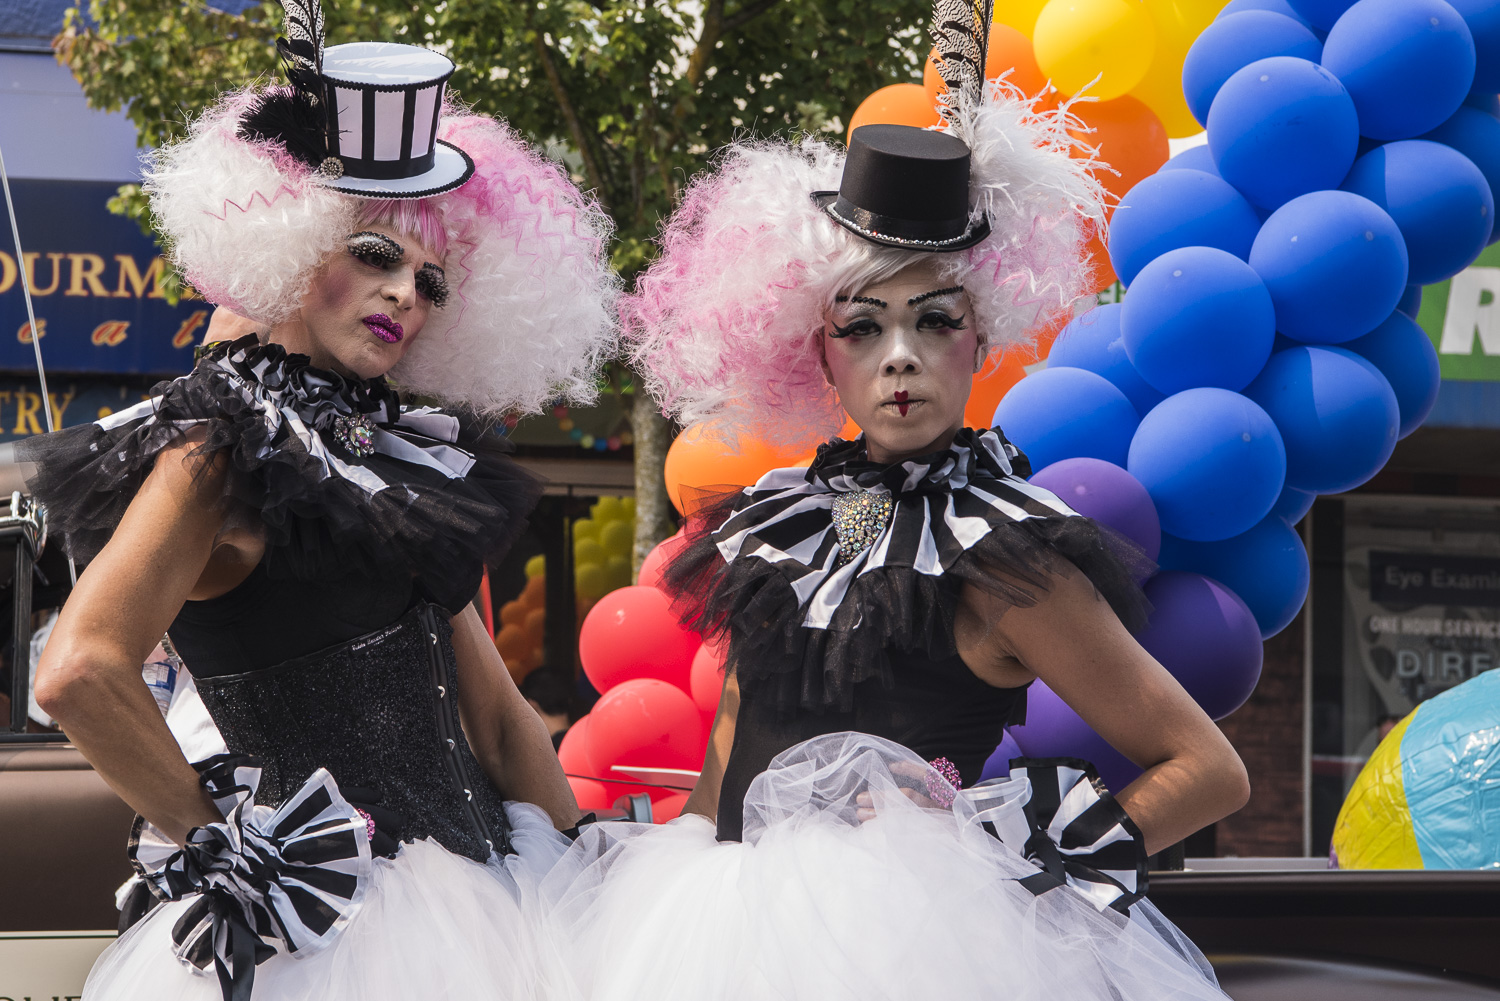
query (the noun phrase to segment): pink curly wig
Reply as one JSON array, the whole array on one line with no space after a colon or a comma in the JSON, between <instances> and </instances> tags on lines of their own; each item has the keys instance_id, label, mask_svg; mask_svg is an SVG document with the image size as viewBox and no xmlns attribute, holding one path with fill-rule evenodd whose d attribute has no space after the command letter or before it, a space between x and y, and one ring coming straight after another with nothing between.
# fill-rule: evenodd
<instances>
[{"instance_id":1,"label":"pink curly wig","mask_svg":"<svg viewBox=\"0 0 1500 1001\"><path fill-rule=\"evenodd\" d=\"M745 434L788 446L805 446L836 433L845 416L821 369L823 317L839 294L852 294L916 261L916 252L880 247L839 228L810 201L809 192L839 187L844 150L806 136L798 145L771 141L733 143L687 190L682 205L663 228L661 255L622 304L623 333L633 360L662 409L685 424L702 423L724 438ZM1040 320L1069 308L1084 291L1087 274L1080 254L1089 226L1102 223L1102 192L1072 136L1067 110L1041 110L1003 81L994 81L978 106L955 108L956 126L947 127L971 146L970 218L989 217L992 235L967 251L933 255L945 279L966 286L982 342L992 352L1024 342Z\"/></svg>"},{"instance_id":2,"label":"pink curly wig","mask_svg":"<svg viewBox=\"0 0 1500 1001\"><path fill-rule=\"evenodd\" d=\"M384 221L442 254L454 295L444 310L435 310L392 377L404 389L484 413L536 412L558 397L583 405L596 396L596 371L613 350L618 281L606 262L611 223L595 202L577 190L560 167L534 151L506 124L450 106L445 109L437 135L465 150L477 165L473 177L458 189L421 200L371 200L350 196L326 187L277 144L248 142L237 135L238 121L255 96L253 91L229 93L195 123L186 138L152 153L144 183L173 264L205 298L268 327L295 315L320 264L339 249L360 222Z\"/></svg>"}]
</instances>

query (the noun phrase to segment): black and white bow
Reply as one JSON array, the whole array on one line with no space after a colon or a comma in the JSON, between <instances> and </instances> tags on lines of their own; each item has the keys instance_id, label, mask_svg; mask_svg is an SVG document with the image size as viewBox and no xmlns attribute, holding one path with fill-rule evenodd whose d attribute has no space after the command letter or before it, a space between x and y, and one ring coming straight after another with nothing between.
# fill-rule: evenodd
<instances>
[{"instance_id":1,"label":"black and white bow","mask_svg":"<svg viewBox=\"0 0 1500 1001\"><path fill-rule=\"evenodd\" d=\"M1091 763L1075 758L1021 759L1013 760L1009 778L982 783L958 793L972 813L971 821L1040 868L1038 873L1020 882L1036 895L1066 885L1083 894L1098 909L1112 908L1124 914L1147 890L1147 858L1141 832L1105 787Z\"/></svg>"},{"instance_id":2,"label":"black and white bow","mask_svg":"<svg viewBox=\"0 0 1500 1001\"><path fill-rule=\"evenodd\" d=\"M962 429L948 449L888 466L866 460L863 440L832 442L821 447L811 469L775 469L744 491L733 515L715 532L714 539L725 562L755 555L780 566L794 589L808 628L826 629L852 583L859 575L887 566L908 568L939 578L968 550L998 527L1031 519L1075 515L1056 495L1013 474L1012 461L1020 454L992 430ZM845 552L834 516L838 498L863 493L888 496L892 500L884 527L868 533L869 545L856 553Z\"/></svg>"},{"instance_id":3,"label":"black and white bow","mask_svg":"<svg viewBox=\"0 0 1500 1001\"><path fill-rule=\"evenodd\" d=\"M129 852L132 863L156 895L168 901L196 897L173 927L174 952L180 960L201 970L214 967L226 1001L250 1001L256 965L280 951L304 955L315 953L332 942L361 906L373 866L365 817L343 798L328 771L318 769L295 795L276 809L254 803L261 770L254 758L222 753L194 765L225 821L193 829L180 849L152 825L138 818L131 836Z\"/></svg>"}]
</instances>

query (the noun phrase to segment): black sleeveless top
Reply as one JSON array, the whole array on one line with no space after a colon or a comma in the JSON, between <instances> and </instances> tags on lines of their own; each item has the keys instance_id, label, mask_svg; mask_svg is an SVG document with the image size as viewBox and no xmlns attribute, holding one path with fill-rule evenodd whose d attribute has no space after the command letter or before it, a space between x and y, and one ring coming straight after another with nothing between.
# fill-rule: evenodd
<instances>
[{"instance_id":1,"label":"black sleeveless top","mask_svg":"<svg viewBox=\"0 0 1500 1001\"><path fill-rule=\"evenodd\" d=\"M978 782L984 763L1003 738L1005 726L1024 723L1027 688L996 688L977 678L957 654L934 660L915 653L896 659L891 688L871 679L855 686L852 712L800 713L788 716L778 710L773 687L763 679L742 680L733 748L722 779L717 822L719 840L736 841L742 838L742 804L751 781L768 767L775 755L805 740L825 734L849 731L873 734L901 743L928 761L946 757L958 770L965 786Z\"/></svg>"}]
</instances>

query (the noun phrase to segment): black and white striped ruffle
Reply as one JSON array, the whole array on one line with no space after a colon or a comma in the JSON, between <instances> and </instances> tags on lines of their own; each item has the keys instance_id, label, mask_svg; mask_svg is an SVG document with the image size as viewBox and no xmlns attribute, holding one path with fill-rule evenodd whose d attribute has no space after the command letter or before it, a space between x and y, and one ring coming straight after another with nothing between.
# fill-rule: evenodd
<instances>
[{"instance_id":1,"label":"black and white striped ruffle","mask_svg":"<svg viewBox=\"0 0 1500 1001\"><path fill-rule=\"evenodd\" d=\"M279 951L307 956L327 946L359 910L373 866L365 817L344 800L329 772L319 768L296 794L276 809L254 803L261 771L254 758L222 753L197 764L202 782L226 820L190 830L186 844L180 848L150 824L138 818L130 839L130 860L157 896L170 901L198 897L173 926L176 957L202 970L214 967L226 1001L250 1001L255 966Z\"/></svg>"},{"instance_id":2,"label":"black and white striped ruffle","mask_svg":"<svg viewBox=\"0 0 1500 1001\"><path fill-rule=\"evenodd\" d=\"M1147 858L1140 830L1104 786L1092 764L1077 758L1014 759L1009 778L983 784L959 793L976 811L972 819L1006 846L1036 864L1041 871L1020 882L1037 895L1065 885L1085 895L1098 909L1111 908L1125 914L1147 891Z\"/></svg>"},{"instance_id":3,"label":"black and white striped ruffle","mask_svg":"<svg viewBox=\"0 0 1500 1001\"><path fill-rule=\"evenodd\" d=\"M1012 462L1021 454L994 431L963 429L949 449L888 466L866 460L863 439L849 442L837 440L821 447L811 469L775 469L746 491L735 512L714 535L724 560L755 556L779 566L790 582L807 628L827 629L855 578L886 567L906 568L937 578L949 571L960 557L998 527L1038 519L1076 516L1056 495L1013 474ZM890 521L870 547L842 561L832 510L835 497L860 490L889 493L894 501Z\"/></svg>"}]
</instances>

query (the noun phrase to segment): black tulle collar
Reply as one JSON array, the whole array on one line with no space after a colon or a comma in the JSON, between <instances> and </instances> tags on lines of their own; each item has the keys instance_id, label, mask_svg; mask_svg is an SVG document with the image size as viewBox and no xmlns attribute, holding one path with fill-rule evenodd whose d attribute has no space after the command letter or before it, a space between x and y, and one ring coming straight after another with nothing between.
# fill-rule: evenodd
<instances>
[{"instance_id":1,"label":"black tulle collar","mask_svg":"<svg viewBox=\"0 0 1500 1001\"><path fill-rule=\"evenodd\" d=\"M864 435L852 440L835 439L819 447L807 474L808 483L818 483L836 492L883 487L895 495L906 493L942 493L964 488L976 479L1000 479L1015 474L1026 477L1030 467L1017 471L1013 466L1026 463L1024 456L995 430L959 429L949 447L894 463L884 464L870 460Z\"/></svg>"},{"instance_id":2,"label":"black tulle collar","mask_svg":"<svg viewBox=\"0 0 1500 1001\"><path fill-rule=\"evenodd\" d=\"M263 398L278 410L294 412L308 426L324 432L329 431L338 419L361 414L376 424L389 425L397 421L401 414L399 395L383 377L362 380L346 377L332 371L313 366L308 355L288 352L282 345L272 342L262 343L254 333L232 341L219 341L206 346L197 364L219 369L254 395Z\"/></svg>"}]
</instances>

